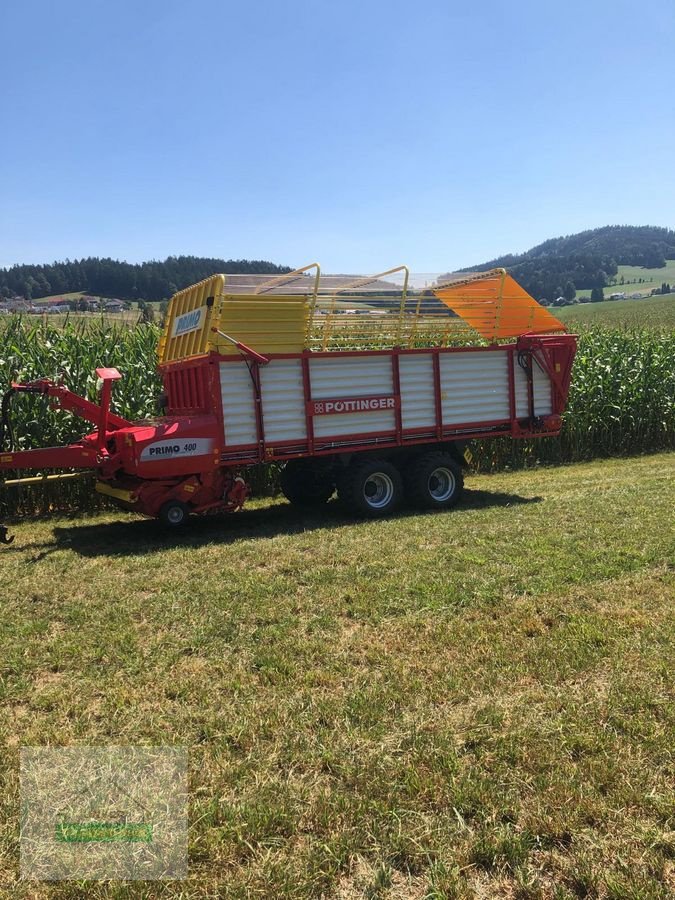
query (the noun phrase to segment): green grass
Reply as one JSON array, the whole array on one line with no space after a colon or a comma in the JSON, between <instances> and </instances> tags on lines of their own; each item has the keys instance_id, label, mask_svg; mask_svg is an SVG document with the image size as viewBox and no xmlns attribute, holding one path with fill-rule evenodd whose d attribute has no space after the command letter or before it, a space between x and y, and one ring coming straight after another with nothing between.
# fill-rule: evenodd
<instances>
[{"instance_id":1,"label":"green grass","mask_svg":"<svg viewBox=\"0 0 675 900\"><path fill-rule=\"evenodd\" d=\"M644 268L637 266L620 265L614 279L616 283L605 288L605 297L612 293L625 292L629 294L639 292L649 294L652 288L660 287L663 282L675 284L675 260L666 260L666 266L662 268ZM584 289L577 292L577 297L590 296L590 289ZM619 283L622 276L624 277L624 284Z\"/></svg>"},{"instance_id":2,"label":"green grass","mask_svg":"<svg viewBox=\"0 0 675 900\"><path fill-rule=\"evenodd\" d=\"M35 298L33 302L38 306L42 304L46 301L59 299L66 300L78 300L85 296L91 297L105 301L107 299L113 299L111 294L109 297L103 297L83 291L77 292L67 292ZM162 301L145 301L158 312ZM139 307L139 303L143 300L130 301L131 309L138 311ZM134 316L134 321L136 320L137 316Z\"/></svg>"},{"instance_id":3,"label":"green grass","mask_svg":"<svg viewBox=\"0 0 675 900\"><path fill-rule=\"evenodd\" d=\"M38 313L23 316L24 321L33 322L39 321L44 317L53 327L64 328L68 323L72 325L89 324L94 321L108 325L124 325L128 327L133 327L138 323L139 317L138 309L124 310L118 313L106 313L105 311L89 312L70 311L64 314L54 314L46 312L47 306L41 317ZM64 300L78 300L85 296L85 292L70 292L38 298L34 301L37 308L44 306L44 301L60 299ZM10 323L15 316L0 315L0 329Z\"/></svg>"},{"instance_id":4,"label":"green grass","mask_svg":"<svg viewBox=\"0 0 675 900\"><path fill-rule=\"evenodd\" d=\"M68 292L57 294L44 296L44 297L35 298L34 302L38 305L46 301L59 299L68 300L80 300L85 294L88 296L92 296L83 291L76 292Z\"/></svg>"},{"instance_id":5,"label":"green grass","mask_svg":"<svg viewBox=\"0 0 675 900\"><path fill-rule=\"evenodd\" d=\"M201 520L183 537L166 536L152 523L121 514L27 522L16 528L16 544L1 551L3 614L0 626L0 725L6 750L1 778L0 879L12 897L374 897L667 898L675 885L673 821L674 667L672 510L674 503L675 453L470 478L465 505L447 514L401 516L377 523L351 522L331 504L322 515L299 515L284 503L261 504L223 521ZM185 744L190 750L190 876L186 882L161 885L34 885L18 882L18 750L23 745Z\"/></svg>"},{"instance_id":6,"label":"green grass","mask_svg":"<svg viewBox=\"0 0 675 900\"><path fill-rule=\"evenodd\" d=\"M639 289L639 279L648 280L653 281L653 286L659 286L663 282L671 282L675 281L675 260L666 260L666 266L662 268L645 268L637 266L618 266L618 270L616 280L619 281L622 274L626 282L638 282L638 287L635 289Z\"/></svg>"},{"instance_id":7,"label":"green grass","mask_svg":"<svg viewBox=\"0 0 675 900\"><path fill-rule=\"evenodd\" d=\"M568 326L581 325L596 325L665 328L675 329L675 292L667 295L650 297L640 300L628 300L608 301L575 305L552 310L553 314ZM606 289L604 294L610 293Z\"/></svg>"}]
</instances>

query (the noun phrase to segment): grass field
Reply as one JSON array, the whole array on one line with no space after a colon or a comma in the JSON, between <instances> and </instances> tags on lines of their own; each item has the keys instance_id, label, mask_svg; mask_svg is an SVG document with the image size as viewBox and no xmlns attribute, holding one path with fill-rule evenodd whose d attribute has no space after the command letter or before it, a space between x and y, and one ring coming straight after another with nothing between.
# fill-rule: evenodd
<instances>
[{"instance_id":1,"label":"grass field","mask_svg":"<svg viewBox=\"0 0 675 900\"><path fill-rule=\"evenodd\" d=\"M637 266L619 266L615 277L616 283L604 289L605 296L617 292L624 292L628 294L640 291L645 294L649 294L652 288L660 287L663 282L671 284L675 283L675 260L666 260L666 266L662 268L644 268ZM589 297L591 292L589 288L577 291L577 297ZM624 285L620 284L621 275L624 277ZM638 280L642 278L642 283Z\"/></svg>"},{"instance_id":2,"label":"grass field","mask_svg":"<svg viewBox=\"0 0 675 900\"><path fill-rule=\"evenodd\" d=\"M553 310L553 314L566 324L571 325L579 324L638 327L675 328L675 292L667 295L650 297L643 300L630 300L608 301L575 305Z\"/></svg>"},{"instance_id":3,"label":"grass field","mask_svg":"<svg viewBox=\"0 0 675 900\"><path fill-rule=\"evenodd\" d=\"M74 325L101 322L112 325L117 324L133 327L138 323L140 315L138 308L134 308L116 313L106 313L105 311L87 312L72 311L62 314L46 313L46 307L44 313L31 313L22 317L28 322L44 321L61 328L68 322ZM79 299L85 294L82 292L58 294L48 298L38 298L36 304L39 308L45 299L61 299L66 300ZM12 315L0 315L0 328L10 322L15 317ZM160 304L156 304L157 309Z\"/></svg>"},{"instance_id":4,"label":"grass field","mask_svg":"<svg viewBox=\"0 0 675 900\"><path fill-rule=\"evenodd\" d=\"M184 537L166 536L152 523L119 513L18 525L16 544L0 550L3 608L0 630L1 727L6 751L1 778L0 882L11 897L235 897L446 898L667 898L675 891L673 752L675 733L672 509L674 504L675 453L469 478L465 505L446 514L401 516L377 523L354 523L331 504L323 515L300 515L284 503L259 504L228 520L201 520ZM190 751L190 873L188 881L161 885L33 884L18 882L18 749L24 745L184 744Z\"/></svg>"},{"instance_id":5,"label":"grass field","mask_svg":"<svg viewBox=\"0 0 675 900\"><path fill-rule=\"evenodd\" d=\"M129 326L135 326L139 319L138 303L133 303L131 309L123 311L119 313L91 312L84 313L80 312L70 312L66 315L54 314L47 314L48 319L52 324L62 327L68 321L75 324L90 321L94 319L112 324L119 323ZM38 307L48 300L78 300L85 296L85 291L69 292L36 298L35 303ZM38 318L37 314L30 314L29 321ZM159 308L159 303L152 304L157 314ZM88 294L86 296L97 296Z\"/></svg>"},{"instance_id":6,"label":"grass field","mask_svg":"<svg viewBox=\"0 0 675 900\"><path fill-rule=\"evenodd\" d=\"M665 281L669 283L675 281L675 260L666 260L666 266L662 268L644 268L637 266L618 266L617 281L619 281L622 274L626 282L638 282L638 290L639 288L639 279L654 281L652 286L658 286Z\"/></svg>"},{"instance_id":7,"label":"grass field","mask_svg":"<svg viewBox=\"0 0 675 900\"><path fill-rule=\"evenodd\" d=\"M78 300L85 296L85 291L78 291L76 292L69 292L37 298L35 302L38 304L42 303L46 301L59 299L64 300Z\"/></svg>"},{"instance_id":8,"label":"grass field","mask_svg":"<svg viewBox=\"0 0 675 900\"><path fill-rule=\"evenodd\" d=\"M35 303L40 304L46 300L65 299L63 300L80 299L87 293L81 290L80 292L76 292L51 295L47 297L37 299ZM159 311L160 301L145 301L157 312ZM131 309L138 312L139 306L139 301L130 301ZM96 297L97 295L86 294L88 296L92 296ZM98 298L104 300L113 298Z\"/></svg>"}]
</instances>

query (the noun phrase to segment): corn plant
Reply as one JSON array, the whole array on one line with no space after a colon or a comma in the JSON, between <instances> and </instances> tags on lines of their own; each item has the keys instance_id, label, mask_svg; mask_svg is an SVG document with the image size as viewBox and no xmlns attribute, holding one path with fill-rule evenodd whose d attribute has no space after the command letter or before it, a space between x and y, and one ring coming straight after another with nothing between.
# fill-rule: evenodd
<instances>
[{"instance_id":1,"label":"corn plant","mask_svg":"<svg viewBox=\"0 0 675 900\"><path fill-rule=\"evenodd\" d=\"M0 393L4 391L11 381L28 381L44 376L63 380L68 387L93 401L97 400L96 366L115 366L124 376L113 388L113 410L126 418L139 419L157 413L156 400L162 386L155 365L158 328L146 325L130 328L101 321L66 323L60 327L49 321L26 320L13 316L0 322ZM14 395L11 409L15 449L54 446L72 442L93 429L92 425L66 413L50 410L48 399L38 395ZM36 511L54 508L90 508L100 505L100 498L92 491L91 478L81 481L62 482L36 488L13 488L0 496L0 510L3 514Z\"/></svg>"}]
</instances>

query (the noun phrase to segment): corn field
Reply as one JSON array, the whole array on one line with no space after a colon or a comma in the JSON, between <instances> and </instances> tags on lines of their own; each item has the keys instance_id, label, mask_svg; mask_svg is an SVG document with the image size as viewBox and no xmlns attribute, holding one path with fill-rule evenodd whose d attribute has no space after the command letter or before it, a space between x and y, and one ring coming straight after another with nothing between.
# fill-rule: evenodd
<instances>
[{"instance_id":1,"label":"corn field","mask_svg":"<svg viewBox=\"0 0 675 900\"><path fill-rule=\"evenodd\" d=\"M563 432L559 438L530 441L497 440L477 442L473 449L475 466L481 471L584 460L602 456L643 453L675 447L675 330L663 328L628 329L596 325L579 331L579 345ZM96 366L116 366L125 377L115 384L113 398L115 411L127 418L137 419L154 415L161 384L154 365L159 329L149 324L133 328L101 322L55 325L49 322L30 323L15 317L0 323L0 393L13 380L25 381L44 376L62 379L71 389L96 401ZM92 427L64 412L49 411L48 399L29 395L14 396L12 411L16 449L58 445L75 440ZM91 510L106 502L92 490L92 478L86 475L81 479L34 487L11 488L0 493L0 515L38 513L53 510ZM252 484L257 491L275 490L277 466L253 473Z\"/></svg>"},{"instance_id":2,"label":"corn field","mask_svg":"<svg viewBox=\"0 0 675 900\"><path fill-rule=\"evenodd\" d=\"M133 328L101 321L66 323L61 327L49 321L30 321L12 316L6 324L0 320L0 393L4 393L11 381L29 381L43 376L63 380L68 387L93 401L97 401L97 380L95 369L102 366L117 367L124 376L113 388L113 404L116 412L133 420L157 414L156 400L161 390L161 382L154 365L159 329L151 325L138 325ZM14 395L11 410L15 449L54 446L77 440L85 433L94 430L94 426L63 411L50 411L48 398L32 395ZM85 473L81 479L46 485L8 488L0 494L0 515L26 514L54 509L71 510L89 510L106 504L93 490L93 478ZM30 476L34 472L18 473Z\"/></svg>"},{"instance_id":3,"label":"corn field","mask_svg":"<svg viewBox=\"0 0 675 900\"><path fill-rule=\"evenodd\" d=\"M533 441L515 441L504 439L481 442L475 454L477 467L482 471L494 471L508 467L518 468L529 465L574 462L605 456L639 454L675 447L675 330L654 328L640 329L613 328L598 325L579 330L579 343L572 374L572 381L562 432L559 437Z\"/></svg>"}]
</instances>

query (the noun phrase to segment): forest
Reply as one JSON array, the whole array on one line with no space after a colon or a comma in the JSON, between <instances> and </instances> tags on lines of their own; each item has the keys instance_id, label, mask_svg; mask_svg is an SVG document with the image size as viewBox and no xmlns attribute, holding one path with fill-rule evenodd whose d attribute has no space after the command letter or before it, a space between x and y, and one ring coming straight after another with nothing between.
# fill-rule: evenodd
<instances>
[{"instance_id":1,"label":"forest","mask_svg":"<svg viewBox=\"0 0 675 900\"><path fill-rule=\"evenodd\" d=\"M90 257L42 265L17 265L0 270L0 297L22 296L29 300L54 295L77 292L132 301L139 299L154 301L170 298L176 291L218 272L274 274L288 272L290 268L259 260L229 260L191 256L172 256L162 261L151 261L135 264L107 258Z\"/></svg>"},{"instance_id":2,"label":"forest","mask_svg":"<svg viewBox=\"0 0 675 900\"><path fill-rule=\"evenodd\" d=\"M550 303L560 296L571 302L578 290L601 289L608 286L622 264L655 268L666 266L666 259L675 259L675 230L652 226L607 226L570 235L550 239L521 254L508 254L460 271L480 271L504 266L533 297ZM175 292L217 272L278 274L291 271L290 267L262 260L222 259L186 255L134 264L109 258L90 257L41 265L17 265L0 270L0 297L22 296L30 300L52 295L79 292L131 301L138 300L159 301L170 298Z\"/></svg>"},{"instance_id":3,"label":"forest","mask_svg":"<svg viewBox=\"0 0 675 900\"><path fill-rule=\"evenodd\" d=\"M508 254L467 268L462 271L480 271L498 267L505 267L530 294L539 300L553 301L562 295L568 300L573 299L577 290L600 289L606 287L617 273L619 265L642 266L648 268L664 268L667 259L675 259L675 231L667 228L651 226L607 226L570 235L550 239L521 254Z\"/></svg>"}]
</instances>

